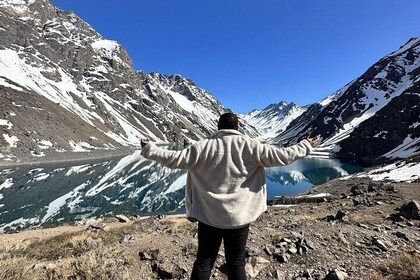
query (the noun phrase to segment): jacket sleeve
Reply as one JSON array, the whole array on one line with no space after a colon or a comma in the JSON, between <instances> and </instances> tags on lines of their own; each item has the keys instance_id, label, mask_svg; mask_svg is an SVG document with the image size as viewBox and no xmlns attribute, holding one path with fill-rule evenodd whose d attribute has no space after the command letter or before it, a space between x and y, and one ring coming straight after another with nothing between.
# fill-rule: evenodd
<instances>
[{"instance_id":1,"label":"jacket sleeve","mask_svg":"<svg viewBox=\"0 0 420 280\"><path fill-rule=\"evenodd\" d=\"M313 150L312 146L308 140L303 140L297 144L286 148L278 147L271 145L259 143L257 146L257 150L256 157L259 164L265 167L281 166L289 164L298 159L306 156L310 154Z\"/></svg>"},{"instance_id":2,"label":"jacket sleeve","mask_svg":"<svg viewBox=\"0 0 420 280\"><path fill-rule=\"evenodd\" d=\"M193 145L188 148L178 151L174 151L161 148L157 147L154 143L150 142L141 150L141 155L146 158L160 163L161 164L172 169L178 168L181 169L191 169L197 164L199 157L198 147L195 145Z\"/></svg>"}]
</instances>

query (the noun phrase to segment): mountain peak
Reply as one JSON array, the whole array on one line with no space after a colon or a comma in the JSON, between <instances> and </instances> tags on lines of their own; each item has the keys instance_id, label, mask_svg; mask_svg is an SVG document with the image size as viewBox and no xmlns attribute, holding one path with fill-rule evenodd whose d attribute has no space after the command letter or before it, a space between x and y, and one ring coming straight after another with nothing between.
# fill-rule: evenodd
<instances>
[{"instance_id":1,"label":"mountain peak","mask_svg":"<svg viewBox=\"0 0 420 280\"><path fill-rule=\"evenodd\" d=\"M284 131L291 121L296 118L306 110L306 108L297 106L295 103L289 103L285 101L281 101L277 103L273 103L269 105L265 108L261 110L257 109L250 112L242 116L250 124L255 127L265 140L273 138L280 133Z\"/></svg>"}]
</instances>

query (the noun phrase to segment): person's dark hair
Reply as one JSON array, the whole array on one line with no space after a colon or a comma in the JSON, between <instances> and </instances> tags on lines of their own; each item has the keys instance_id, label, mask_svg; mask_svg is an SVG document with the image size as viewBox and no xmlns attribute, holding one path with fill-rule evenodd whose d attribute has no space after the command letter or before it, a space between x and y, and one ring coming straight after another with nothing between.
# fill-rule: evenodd
<instances>
[{"instance_id":1,"label":"person's dark hair","mask_svg":"<svg viewBox=\"0 0 420 280\"><path fill-rule=\"evenodd\" d=\"M238 130L238 117L236 114L232 113L225 113L221 115L218 122L218 129L233 129Z\"/></svg>"}]
</instances>

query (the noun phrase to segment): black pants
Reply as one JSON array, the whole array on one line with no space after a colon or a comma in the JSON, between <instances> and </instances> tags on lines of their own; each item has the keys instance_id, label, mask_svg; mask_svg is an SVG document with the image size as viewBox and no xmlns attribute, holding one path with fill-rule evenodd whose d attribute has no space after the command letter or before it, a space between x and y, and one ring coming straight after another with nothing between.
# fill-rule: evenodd
<instances>
[{"instance_id":1,"label":"black pants","mask_svg":"<svg viewBox=\"0 0 420 280\"><path fill-rule=\"evenodd\" d=\"M210 226L199 221L198 228L198 248L197 257L193 267L191 278L191 280L208 280L210 277L212 268L218 254L222 239L224 242L225 255L228 277L229 280L239 280L246 279L245 269L245 254L246 246L249 230L249 225L235 229L221 229Z\"/></svg>"}]
</instances>

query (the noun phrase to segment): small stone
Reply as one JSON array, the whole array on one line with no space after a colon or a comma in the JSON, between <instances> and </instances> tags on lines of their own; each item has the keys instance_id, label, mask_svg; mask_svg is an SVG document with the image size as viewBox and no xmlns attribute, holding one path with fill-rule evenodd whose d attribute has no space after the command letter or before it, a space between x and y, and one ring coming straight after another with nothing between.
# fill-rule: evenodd
<instances>
[{"instance_id":1,"label":"small stone","mask_svg":"<svg viewBox=\"0 0 420 280\"><path fill-rule=\"evenodd\" d=\"M305 243L307 247L312 250L316 247L315 246L313 242L309 240L305 239L304 241L304 245Z\"/></svg>"},{"instance_id":2,"label":"small stone","mask_svg":"<svg viewBox=\"0 0 420 280\"><path fill-rule=\"evenodd\" d=\"M117 218L119 222L123 223L130 222L130 219L127 217L123 215L116 215L115 217Z\"/></svg>"},{"instance_id":3,"label":"small stone","mask_svg":"<svg viewBox=\"0 0 420 280\"><path fill-rule=\"evenodd\" d=\"M346 220L346 217L348 220L348 217L346 213L341 210L338 210L338 211L335 216L335 219L338 220L342 220L342 221Z\"/></svg>"},{"instance_id":4,"label":"small stone","mask_svg":"<svg viewBox=\"0 0 420 280\"><path fill-rule=\"evenodd\" d=\"M383 251L388 251L388 249L383 240L377 238L373 238L373 244Z\"/></svg>"},{"instance_id":5,"label":"small stone","mask_svg":"<svg viewBox=\"0 0 420 280\"><path fill-rule=\"evenodd\" d=\"M256 257L252 257L251 260L251 264L254 266L258 264L266 264L270 263L270 261L262 257L258 256Z\"/></svg>"},{"instance_id":6,"label":"small stone","mask_svg":"<svg viewBox=\"0 0 420 280\"><path fill-rule=\"evenodd\" d=\"M297 248L302 246L304 243L304 239L300 238L294 243Z\"/></svg>"},{"instance_id":7,"label":"small stone","mask_svg":"<svg viewBox=\"0 0 420 280\"><path fill-rule=\"evenodd\" d=\"M276 271L277 280L286 280L286 273L284 271L280 271L278 268Z\"/></svg>"},{"instance_id":8,"label":"small stone","mask_svg":"<svg viewBox=\"0 0 420 280\"><path fill-rule=\"evenodd\" d=\"M409 241L409 238L408 237L405 233L398 231L395 233L396 236L403 239L407 241Z\"/></svg>"},{"instance_id":9,"label":"small stone","mask_svg":"<svg viewBox=\"0 0 420 280\"><path fill-rule=\"evenodd\" d=\"M355 199L352 199L353 205L356 206L363 204L362 203L361 199L357 198L353 198Z\"/></svg>"},{"instance_id":10,"label":"small stone","mask_svg":"<svg viewBox=\"0 0 420 280\"><path fill-rule=\"evenodd\" d=\"M94 224L89 224L89 226L85 229L90 231L101 230L105 230L106 225L102 223L92 223Z\"/></svg>"},{"instance_id":11,"label":"small stone","mask_svg":"<svg viewBox=\"0 0 420 280\"><path fill-rule=\"evenodd\" d=\"M321 219L327 222L335 221L335 216L333 215L329 215Z\"/></svg>"},{"instance_id":12,"label":"small stone","mask_svg":"<svg viewBox=\"0 0 420 280\"><path fill-rule=\"evenodd\" d=\"M406 222L407 226L412 227L416 226L415 225L412 221L408 221Z\"/></svg>"},{"instance_id":13,"label":"small stone","mask_svg":"<svg viewBox=\"0 0 420 280\"><path fill-rule=\"evenodd\" d=\"M250 247L252 248L246 248L245 255L245 257L250 258L248 257L258 256L260 254L260 250L256 248L254 248Z\"/></svg>"},{"instance_id":14,"label":"small stone","mask_svg":"<svg viewBox=\"0 0 420 280\"><path fill-rule=\"evenodd\" d=\"M284 242L280 242L276 244L279 245L281 247L285 247L290 243Z\"/></svg>"},{"instance_id":15,"label":"small stone","mask_svg":"<svg viewBox=\"0 0 420 280\"><path fill-rule=\"evenodd\" d=\"M335 269L331 271L330 271L326 277L325 276L324 280L343 280L347 278L348 277L347 273L344 272L339 270L340 269Z\"/></svg>"},{"instance_id":16,"label":"small stone","mask_svg":"<svg viewBox=\"0 0 420 280\"><path fill-rule=\"evenodd\" d=\"M292 254L297 254L298 250L296 247L289 247L288 251L286 251Z\"/></svg>"},{"instance_id":17,"label":"small stone","mask_svg":"<svg viewBox=\"0 0 420 280\"><path fill-rule=\"evenodd\" d=\"M265 253L270 256L272 256L274 251L276 248L270 244L269 244L265 246L264 249Z\"/></svg>"},{"instance_id":18,"label":"small stone","mask_svg":"<svg viewBox=\"0 0 420 280\"><path fill-rule=\"evenodd\" d=\"M308 270L306 270L302 273L302 277L309 279L313 278L312 277L312 271L307 269Z\"/></svg>"},{"instance_id":19,"label":"small stone","mask_svg":"<svg viewBox=\"0 0 420 280\"><path fill-rule=\"evenodd\" d=\"M251 264L247 263L245 265L245 272L250 278L254 278L258 275L259 271L255 271L255 270Z\"/></svg>"},{"instance_id":20,"label":"small stone","mask_svg":"<svg viewBox=\"0 0 420 280\"><path fill-rule=\"evenodd\" d=\"M126 235L122 237L117 241L121 244L127 243L134 238L134 236L130 235Z\"/></svg>"},{"instance_id":21,"label":"small stone","mask_svg":"<svg viewBox=\"0 0 420 280\"><path fill-rule=\"evenodd\" d=\"M139 252L139 256L141 260L157 260L159 252L159 249L149 249L143 252L141 251Z\"/></svg>"},{"instance_id":22,"label":"small stone","mask_svg":"<svg viewBox=\"0 0 420 280\"><path fill-rule=\"evenodd\" d=\"M166 259L161 260L158 262L154 262L152 266L152 270L157 273L158 278L161 279L170 279L179 278L184 275L187 271L183 268L182 269L179 265L175 264L170 260L165 258Z\"/></svg>"},{"instance_id":23,"label":"small stone","mask_svg":"<svg viewBox=\"0 0 420 280\"><path fill-rule=\"evenodd\" d=\"M295 238L301 238L302 236L302 234L295 231L291 231L290 234Z\"/></svg>"},{"instance_id":24,"label":"small stone","mask_svg":"<svg viewBox=\"0 0 420 280\"><path fill-rule=\"evenodd\" d=\"M102 242L102 240L100 239L93 239L93 238L89 236L90 237L87 237L84 241L85 245L87 245L89 247L94 247L98 245L98 244Z\"/></svg>"},{"instance_id":25,"label":"small stone","mask_svg":"<svg viewBox=\"0 0 420 280\"><path fill-rule=\"evenodd\" d=\"M292 241L290 239L286 238L281 238L280 242L292 243Z\"/></svg>"},{"instance_id":26,"label":"small stone","mask_svg":"<svg viewBox=\"0 0 420 280\"><path fill-rule=\"evenodd\" d=\"M284 253L282 254L277 257L277 261L281 263L287 263L289 260L290 256L288 254Z\"/></svg>"},{"instance_id":27,"label":"small stone","mask_svg":"<svg viewBox=\"0 0 420 280\"><path fill-rule=\"evenodd\" d=\"M389 230L388 231L392 230L392 228L386 225L384 225L385 230Z\"/></svg>"},{"instance_id":28,"label":"small stone","mask_svg":"<svg viewBox=\"0 0 420 280\"><path fill-rule=\"evenodd\" d=\"M5 253L1 253L0 256L0 261L3 260L5 260L11 257L10 254Z\"/></svg>"}]
</instances>

